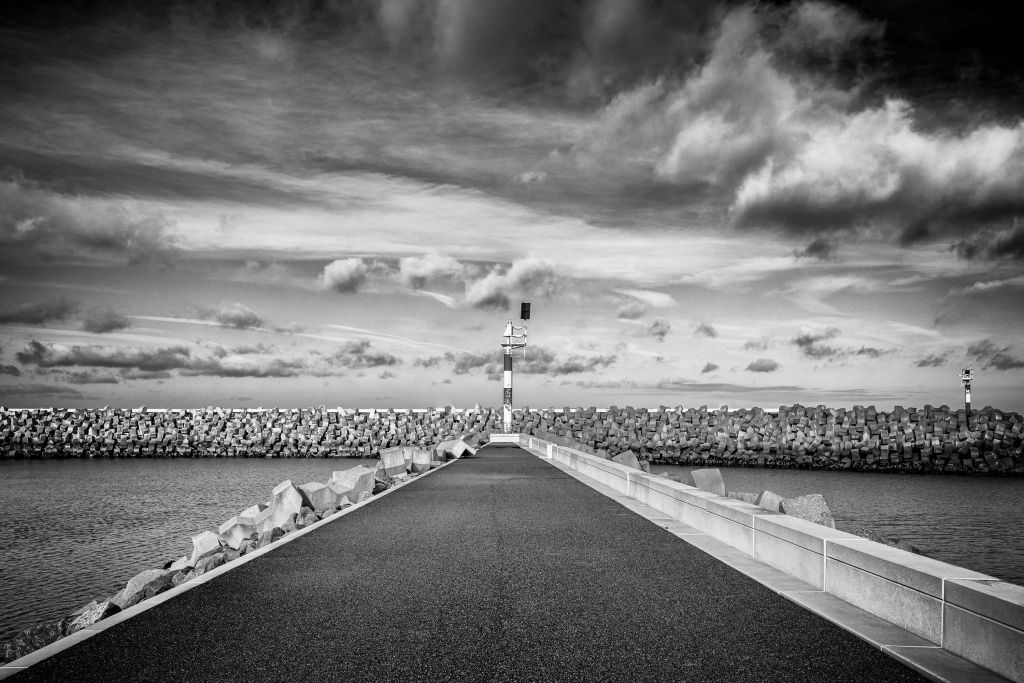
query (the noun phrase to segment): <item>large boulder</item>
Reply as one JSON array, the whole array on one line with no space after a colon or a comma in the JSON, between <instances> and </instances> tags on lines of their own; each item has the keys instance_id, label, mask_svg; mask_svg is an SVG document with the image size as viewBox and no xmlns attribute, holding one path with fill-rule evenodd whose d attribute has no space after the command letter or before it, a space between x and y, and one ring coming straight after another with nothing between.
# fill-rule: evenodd
<instances>
[{"instance_id":1,"label":"large boulder","mask_svg":"<svg viewBox=\"0 0 1024 683\"><path fill-rule=\"evenodd\" d=\"M635 469L641 469L640 463L636 455L631 450L627 450L611 458L611 460L622 465Z\"/></svg>"},{"instance_id":2,"label":"large boulder","mask_svg":"<svg viewBox=\"0 0 1024 683\"><path fill-rule=\"evenodd\" d=\"M189 560L189 565L194 566L204 556L219 550L221 545L219 536L209 531L204 531L192 537L193 551Z\"/></svg>"},{"instance_id":3,"label":"large boulder","mask_svg":"<svg viewBox=\"0 0 1024 683\"><path fill-rule=\"evenodd\" d=\"M273 489L272 498L268 507L269 515L267 510L260 514L266 515L259 526L259 532L267 531L276 527L281 527L293 515L298 515L305 503L302 493L294 486L290 480L286 480Z\"/></svg>"},{"instance_id":4,"label":"large boulder","mask_svg":"<svg viewBox=\"0 0 1024 683\"><path fill-rule=\"evenodd\" d=\"M334 490L325 484L314 482L310 482L297 487L306 499L308 507L315 511L334 509L337 505L339 501L339 496Z\"/></svg>"},{"instance_id":5,"label":"large boulder","mask_svg":"<svg viewBox=\"0 0 1024 683\"><path fill-rule=\"evenodd\" d=\"M262 532L259 535L254 545L255 549L259 549L267 546L283 537L284 533L281 528L277 527L268 531Z\"/></svg>"},{"instance_id":6,"label":"large boulder","mask_svg":"<svg viewBox=\"0 0 1024 683\"><path fill-rule=\"evenodd\" d=\"M12 639L0 646L0 659L5 663L18 659L52 643L67 635L68 624L73 620L70 616L63 619L37 624L20 632Z\"/></svg>"},{"instance_id":7,"label":"large boulder","mask_svg":"<svg viewBox=\"0 0 1024 683\"><path fill-rule=\"evenodd\" d=\"M99 621L122 610L116 604L109 600L105 600L101 602L93 601L77 614L67 626L67 634L69 635L83 629L91 626Z\"/></svg>"},{"instance_id":8,"label":"large boulder","mask_svg":"<svg viewBox=\"0 0 1024 683\"><path fill-rule=\"evenodd\" d=\"M334 471L328 485L341 497L347 498L347 502L355 503L359 501L363 491L371 495L375 485L375 469L370 467L358 466L347 470Z\"/></svg>"},{"instance_id":9,"label":"large boulder","mask_svg":"<svg viewBox=\"0 0 1024 683\"><path fill-rule=\"evenodd\" d=\"M123 589L113 596L110 600L122 610L126 609L146 599L147 588L152 584L162 583L165 577L171 574L168 570L152 569L141 572L132 578Z\"/></svg>"},{"instance_id":10,"label":"large boulder","mask_svg":"<svg viewBox=\"0 0 1024 683\"><path fill-rule=\"evenodd\" d=\"M695 487L701 490L721 496L726 496L726 489L724 480L719 469L715 468L713 469L701 469L693 470L690 474Z\"/></svg>"},{"instance_id":11,"label":"large boulder","mask_svg":"<svg viewBox=\"0 0 1024 683\"><path fill-rule=\"evenodd\" d=\"M775 512L781 512L781 505L784 498L777 494L768 490L764 490L756 497L755 504L761 508Z\"/></svg>"},{"instance_id":12,"label":"large boulder","mask_svg":"<svg viewBox=\"0 0 1024 683\"><path fill-rule=\"evenodd\" d=\"M834 519L823 496L819 494L809 494L795 498L784 499L781 504L781 511L788 515L835 529Z\"/></svg>"},{"instance_id":13,"label":"large boulder","mask_svg":"<svg viewBox=\"0 0 1024 683\"><path fill-rule=\"evenodd\" d=\"M406 467L405 450L409 447L399 447L386 448L380 451L380 460L384 471L387 475L392 477L402 473L406 472Z\"/></svg>"},{"instance_id":14,"label":"large boulder","mask_svg":"<svg viewBox=\"0 0 1024 683\"><path fill-rule=\"evenodd\" d=\"M223 565L226 561L226 557L224 552L219 552L207 556L200 560L187 576L193 578L206 573L217 567Z\"/></svg>"}]
</instances>

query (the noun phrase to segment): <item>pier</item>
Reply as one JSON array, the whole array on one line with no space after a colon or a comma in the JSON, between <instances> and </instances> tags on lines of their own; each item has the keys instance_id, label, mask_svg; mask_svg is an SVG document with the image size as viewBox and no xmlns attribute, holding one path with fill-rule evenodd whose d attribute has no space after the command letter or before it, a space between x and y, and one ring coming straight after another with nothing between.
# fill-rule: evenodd
<instances>
[{"instance_id":1,"label":"pier","mask_svg":"<svg viewBox=\"0 0 1024 683\"><path fill-rule=\"evenodd\" d=\"M921 680L920 674L880 649L788 598L780 588L800 585L778 574L774 587L715 555L715 543L687 543L685 526L615 495L548 460L514 446L491 445L472 458L458 460L169 599L137 607L69 646L39 653L39 661L24 670L3 669L15 681L79 680L560 680L853 680L898 681Z\"/></svg>"}]
</instances>

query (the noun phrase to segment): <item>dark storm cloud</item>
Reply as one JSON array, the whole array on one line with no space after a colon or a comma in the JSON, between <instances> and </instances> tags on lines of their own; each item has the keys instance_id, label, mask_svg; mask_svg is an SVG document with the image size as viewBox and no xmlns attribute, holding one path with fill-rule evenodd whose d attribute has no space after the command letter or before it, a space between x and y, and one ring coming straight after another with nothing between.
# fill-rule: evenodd
<instances>
[{"instance_id":1,"label":"dark storm cloud","mask_svg":"<svg viewBox=\"0 0 1024 683\"><path fill-rule=\"evenodd\" d=\"M5 397L17 397L37 395L65 399L80 399L85 397L80 391L67 386L39 384L22 384L20 385L0 385L0 398Z\"/></svg>"},{"instance_id":2,"label":"dark storm cloud","mask_svg":"<svg viewBox=\"0 0 1024 683\"><path fill-rule=\"evenodd\" d=\"M7 375L17 377L22 375L20 369L15 366L11 365L0 365L0 375Z\"/></svg>"},{"instance_id":3,"label":"dark storm cloud","mask_svg":"<svg viewBox=\"0 0 1024 683\"><path fill-rule=\"evenodd\" d=\"M940 355L932 354L920 359L916 363L916 367L938 367L946 364L948 360L948 354L945 353Z\"/></svg>"},{"instance_id":4,"label":"dark storm cloud","mask_svg":"<svg viewBox=\"0 0 1024 683\"><path fill-rule=\"evenodd\" d=\"M834 358L843 354L842 350L832 346L829 346L823 343L836 337L841 331L837 328L829 328L823 332L809 333L802 333L792 340L792 343L796 345L806 357L816 359L827 359Z\"/></svg>"},{"instance_id":5,"label":"dark storm cloud","mask_svg":"<svg viewBox=\"0 0 1024 683\"><path fill-rule=\"evenodd\" d=\"M959 257L967 260L978 259L999 260L997 259L1018 260L1024 259L1024 225L1016 225L1011 228L1000 230L982 230L968 239L962 240L953 245L951 249L956 252Z\"/></svg>"},{"instance_id":6,"label":"dark storm cloud","mask_svg":"<svg viewBox=\"0 0 1024 683\"><path fill-rule=\"evenodd\" d=\"M762 358L751 362L746 368L747 371L759 373L769 373L776 370L781 366L775 360Z\"/></svg>"},{"instance_id":7,"label":"dark storm cloud","mask_svg":"<svg viewBox=\"0 0 1024 683\"><path fill-rule=\"evenodd\" d=\"M983 369L991 368L1002 371L1020 368L1024 368L1024 360L1012 354L1009 346L1000 347L987 338L969 346L967 351L968 355L980 363Z\"/></svg>"},{"instance_id":8,"label":"dark storm cloud","mask_svg":"<svg viewBox=\"0 0 1024 683\"><path fill-rule=\"evenodd\" d=\"M81 371L79 372L71 372L62 374L63 380L71 384L119 384L118 377L109 373L99 373L87 371Z\"/></svg>"},{"instance_id":9,"label":"dark storm cloud","mask_svg":"<svg viewBox=\"0 0 1024 683\"><path fill-rule=\"evenodd\" d=\"M28 302L0 311L0 324L17 324L42 325L48 322L65 320L74 313L77 307L74 303L62 299L56 301Z\"/></svg>"},{"instance_id":10,"label":"dark storm cloud","mask_svg":"<svg viewBox=\"0 0 1024 683\"><path fill-rule=\"evenodd\" d=\"M719 369L719 365L709 362L705 364L705 365L701 371L701 374L706 374L712 372Z\"/></svg>"},{"instance_id":11,"label":"dark storm cloud","mask_svg":"<svg viewBox=\"0 0 1024 683\"><path fill-rule=\"evenodd\" d=\"M94 333L107 333L126 328L131 326L131 321L128 317L121 313L109 308L102 309L91 309L86 312L83 317L82 328L86 331Z\"/></svg>"}]
</instances>

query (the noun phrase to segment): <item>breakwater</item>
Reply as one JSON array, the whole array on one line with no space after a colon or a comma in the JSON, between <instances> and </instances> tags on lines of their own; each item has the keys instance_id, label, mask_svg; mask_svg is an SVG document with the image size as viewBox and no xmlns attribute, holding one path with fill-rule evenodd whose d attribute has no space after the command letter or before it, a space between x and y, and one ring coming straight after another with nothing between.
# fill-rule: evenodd
<instances>
[{"instance_id":1,"label":"breakwater","mask_svg":"<svg viewBox=\"0 0 1024 683\"><path fill-rule=\"evenodd\" d=\"M524 409L514 411L513 431L570 441L582 449L609 457L628 450L653 463L829 469L1016 474L1024 473L1023 416L989 407L967 412L946 407L900 408L887 412L871 407L833 408L792 405L769 411L759 408L733 410L700 408L598 408ZM501 410L440 408L414 410L317 409L263 410L198 409L0 410L0 457L275 457L376 456L383 449L398 446L424 446L461 433L501 431Z\"/></svg>"}]
</instances>

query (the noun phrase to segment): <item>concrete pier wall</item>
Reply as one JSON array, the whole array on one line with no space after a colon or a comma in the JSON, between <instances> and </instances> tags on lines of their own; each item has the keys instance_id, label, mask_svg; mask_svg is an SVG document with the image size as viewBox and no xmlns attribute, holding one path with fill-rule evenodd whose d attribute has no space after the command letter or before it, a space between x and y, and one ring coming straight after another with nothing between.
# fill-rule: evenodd
<instances>
[{"instance_id":1,"label":"concrete pier wall","mask_svg":"<svg viewBox=\"0 0 1024 683\"><path fill-rule=\"evenodd\" d=\"M1024 681L1024 588L974 571L877 543L854 535L704 491L533 436L515 435L513 440L540 457L551 459L653 508L763 562L923 638L944 649L1014 681Z\"/></svg>"}]
</instances>

